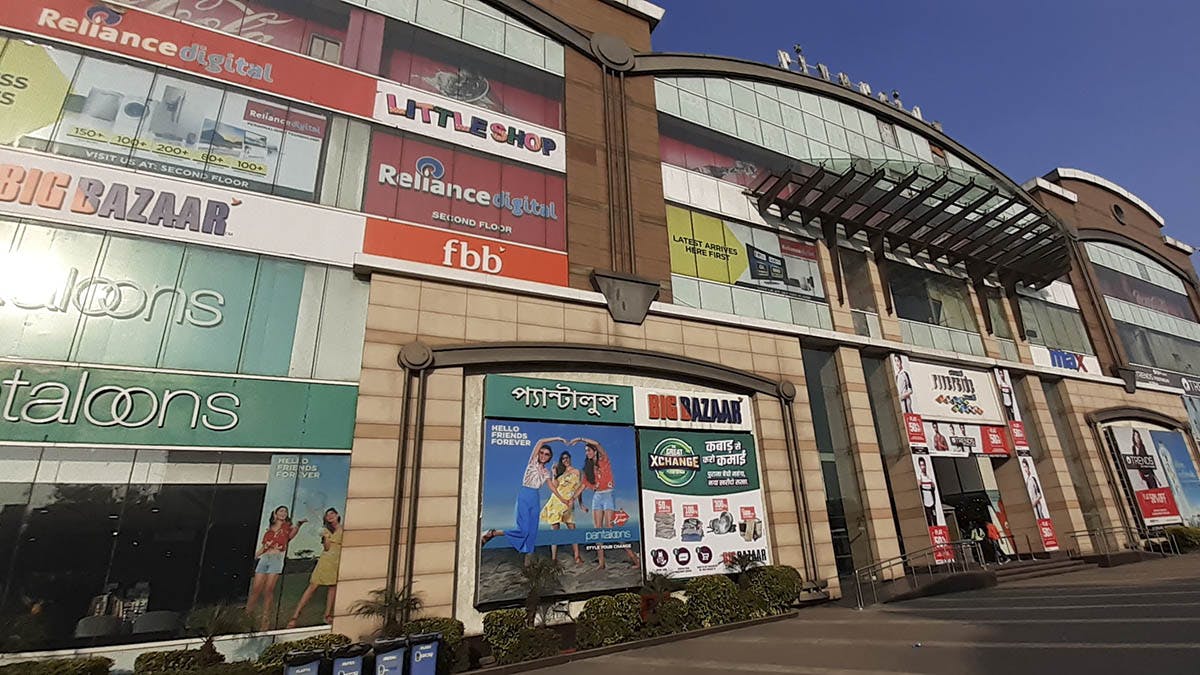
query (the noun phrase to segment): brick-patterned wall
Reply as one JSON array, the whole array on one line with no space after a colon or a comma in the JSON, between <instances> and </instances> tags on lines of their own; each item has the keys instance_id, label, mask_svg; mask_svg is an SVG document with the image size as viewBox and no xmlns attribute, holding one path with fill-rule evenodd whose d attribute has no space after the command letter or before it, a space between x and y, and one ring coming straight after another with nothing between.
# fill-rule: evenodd
<instances>
[{"instance_id":1,"label":"brick-patterned wall","mask_svg":"<svg viewBox=\"0 0 1200 675\"><path fill-rule=\"evenodd\" d=\"M800 395L792 405L819 571L836 588L836 574L821 471L804 384L800 345L796 338L652 315L640 326L613 323L605 308L376 274L372 278L342 563L334 630L358 636L371 627L347 613L352 603L386 584L387 546L397 462L403 372L395 361L402 346L416 340L435 345L493 342L557 342L634 348L690 357L795 383ZM420 486L413 586L427 604L426 614L450 615L455 607L457 545L478 538L459 521L464 380L461 369L433 371L428 380L426 416L419 474ZM798 513L781 407L777 398L758 395L756 409L773 558L779 563L804 568L802 519ZM412 467L413 451L407 448L408 466ZM402 524L408 515L401 509Z\"/></svg>"}]
</instances>

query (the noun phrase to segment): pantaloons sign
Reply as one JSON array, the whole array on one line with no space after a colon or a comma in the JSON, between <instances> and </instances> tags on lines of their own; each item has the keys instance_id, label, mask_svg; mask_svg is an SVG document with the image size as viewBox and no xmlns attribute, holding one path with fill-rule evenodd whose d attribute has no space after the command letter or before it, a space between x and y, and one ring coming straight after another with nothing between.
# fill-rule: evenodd
<instances>
[{"instance_id":1,"label":"pantaloons sign","mask_svg":"<svg viewBox=\"0 0 1200 675\"><path fill-rule=\"evenodd\" d=\"M3 420L0 442L117 445L294 448L350 448L357 390L354 386L288 381L18 363L0 365L0 416Z\"/></svg>"}]
</instances>

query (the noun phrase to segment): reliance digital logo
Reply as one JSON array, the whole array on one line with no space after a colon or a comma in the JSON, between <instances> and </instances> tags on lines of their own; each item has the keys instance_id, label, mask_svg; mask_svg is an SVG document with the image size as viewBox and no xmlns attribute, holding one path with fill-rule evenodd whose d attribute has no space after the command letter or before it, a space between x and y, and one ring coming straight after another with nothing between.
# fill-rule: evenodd
<instances>
[{"instance_id":1,"label":"reliance digital logo","mask_svg":"<svg viewBox=\"0 0 1200 675\"><path fill-rule=\"evenodd\" d=\"M506 211L519 218L529 215L550 220L558 220L556 203L552 201L544 203L528 195L521 196L510 192L489 190L479 186L460 185L442 180L446 173L445 164L434 156L423 156L416 160L413 172L404 172L392 165L380 163L378 170L378 183L413 191L431 194L474 205ZM451 223L474 227L478 224L475 220L458 216L451 216Z\"/></svg>"},{"instance_id":2,"label":"reliance digital logo","mask_svg":"<svg viewBox=\"0 0 1200 675\"><path fill-rule=\"evenodd\" d=\"M37 26L59 32L73 34L124 47L129 47L196 64L203 70L214 75L224 73L270 83L274 82L271 63L256 63L231 53L209 53L207 45L196 43L181 47L176 43L159 37L144 35L137 32L118 29L123 20L124 10L101 5L97 5L87 9L83 18L64 17L61 12L48 8L42 8L37 21Z\"/></svg>"}]
</instances>

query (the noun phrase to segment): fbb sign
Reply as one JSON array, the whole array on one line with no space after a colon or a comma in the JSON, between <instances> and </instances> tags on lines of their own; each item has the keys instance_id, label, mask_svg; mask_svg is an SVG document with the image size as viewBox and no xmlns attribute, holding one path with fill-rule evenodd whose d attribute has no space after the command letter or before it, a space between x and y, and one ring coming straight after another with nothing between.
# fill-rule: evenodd
<instances>
[{"instance_id":1,"label":"fbb sign","mask_svg":"<svg viewBox=\"0 0 1200 675\"><path fill-rule=\"evenodd\" d=\"M556 252L400 222L368 218L362 251L367 254L432 265L561 286L567 285L567 255Z\"/></svg>"}]
</instances>

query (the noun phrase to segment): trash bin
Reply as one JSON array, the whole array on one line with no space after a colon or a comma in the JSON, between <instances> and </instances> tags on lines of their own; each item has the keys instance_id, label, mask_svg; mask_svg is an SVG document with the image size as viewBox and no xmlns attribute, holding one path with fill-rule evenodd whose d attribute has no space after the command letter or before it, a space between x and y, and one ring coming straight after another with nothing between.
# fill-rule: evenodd
<instances>
[{"instance_id":1,"label":"trash bin","mask_svg":"<svg viewBox=\"0 0 1200 675\"><path fill-rule=\"evenodd\" d=\"M407 638L389 638L376 640L373 646L375 657L375 675L404 675L408 643Z\"/></svg>"},{"instance_id":2,"label":"trash bin","mask_svg":"<svg viewBox=\"0 0 1200 675\"><path fill-rule=\"evenodd\" d=\"M290 651L284 657L285 675L320 675L321 666L325 655L322 650L312 650L308 651Z\"/></svg>"},{"instance_id":3,"label":"trash bin","mask_svg":"<svg viewBox=\"0 0 1200 675\"><path fill-rule=\"evenodd\" d=\"M371 650L371 646L363 643L355 643L333 649L329 653L332 663L332 675L369 675L364 666L364 656Z\"/></svg>"},{"instance_id":4,"label":"trash bin","mask_svg":"<svg viewBox=\"0 0 1200 675\"><path fill-rule=\"evenodd\" d=\"M409 649L409 666L408 675L438 675L438 660L440 649L441 635L436 633L408 635Z\"/></svg>"}]
</instances>

